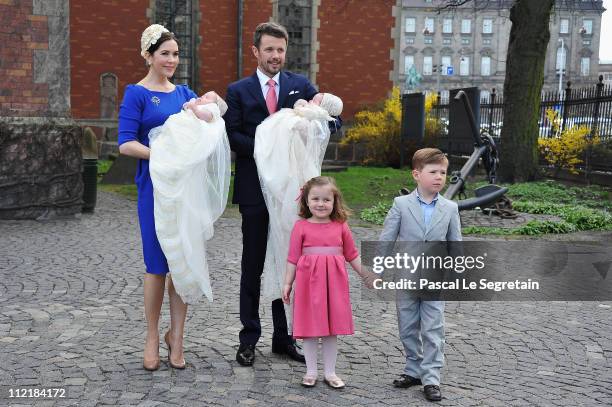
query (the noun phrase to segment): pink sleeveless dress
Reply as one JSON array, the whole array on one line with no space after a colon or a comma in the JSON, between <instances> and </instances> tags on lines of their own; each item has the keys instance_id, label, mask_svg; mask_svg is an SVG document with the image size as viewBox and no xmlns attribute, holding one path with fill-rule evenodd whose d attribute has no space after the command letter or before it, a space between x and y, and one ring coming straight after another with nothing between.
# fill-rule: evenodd
<instances>
[{"instance_id":1,"label":"pink sleeveless dress","mask_svg":"<svg viewBox=\"0 0 612 407\"><path fill-rule=\"evenodd\" d=\"M291 235L288 258L288 262L296 265L296 276L294 286L293 313L293 338L320 337L334 335L349 335L354 333L348 278L345 261L351 262L359 255L347 223L333 222L321 224L309 222L303 219L296 222Z\"/></svg>"}]
</instances>

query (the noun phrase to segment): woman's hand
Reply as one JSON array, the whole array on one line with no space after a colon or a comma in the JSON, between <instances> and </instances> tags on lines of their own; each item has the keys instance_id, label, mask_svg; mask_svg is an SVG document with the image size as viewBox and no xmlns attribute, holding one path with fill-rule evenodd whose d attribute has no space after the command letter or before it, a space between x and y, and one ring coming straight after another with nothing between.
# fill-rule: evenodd
<instances>
[{"instance_id":1,"label":"woman's hand","mask_svg":"<svg viewBox=\"0 0 612 407\"><path fill-rule=\"evenodd\" d=\"M290 304L290 295L292 290L292 286L293 285L285 283L287 284L284 284L282 292L282 299L285 304Z\"/></svg>"}]
</instances>

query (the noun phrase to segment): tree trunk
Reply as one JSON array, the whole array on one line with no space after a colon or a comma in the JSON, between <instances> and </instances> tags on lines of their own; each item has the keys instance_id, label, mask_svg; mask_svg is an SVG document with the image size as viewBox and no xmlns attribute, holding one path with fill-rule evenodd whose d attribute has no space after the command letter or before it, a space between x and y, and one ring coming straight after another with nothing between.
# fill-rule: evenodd
<instances>
[{"instance_id":1,"label":"tree trunk","mask_svg":"<svg viewBox=\"0 0 612 407\"><path fill-rule=\"evenodd\" d=\"M555 0L516 0L511 9L510 16L512 24L506 61L506 74L504 86L504 120L501 136L500 179L505 182L531 181L535 179L538 173L538 154L537 149L539 108L544 75L544 66L547 46L550 38L549 23L550 15Z\"/></svg>"}]
</instances>

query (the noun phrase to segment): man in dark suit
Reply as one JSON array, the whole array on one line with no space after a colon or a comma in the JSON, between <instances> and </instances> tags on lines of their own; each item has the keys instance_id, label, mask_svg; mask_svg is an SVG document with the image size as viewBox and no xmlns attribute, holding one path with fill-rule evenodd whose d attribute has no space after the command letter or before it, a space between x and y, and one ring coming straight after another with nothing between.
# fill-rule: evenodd
<instances>
[{"instance_id":1,"label":"man in dark suit","mask_svg":"<svg viewBox=\"0 0 612 407\"><path fill-rule=\"evenodd\" d=\"M281 70L284 64L288 40L288 34L284 27L275 23L261 23L256 28L252 50L258 62L257 70L254 74L229 85L226 97L228 108L224 118L231 149L236 153L233 203L238 203L242 219L243 248L241 266L240 299L240 317L243 327L239 335L240 345L235 359L242 365L249 366L253 364L255 356L255 346L261 335L261 327L259 313L260 287L266 252L269 217L261 189L255 161L253 156L256 127L271 114L282 108L292 107L298 99L310 100L318 92L304 76ZM294 340L288 335L287 322L283 303L280 298L272 301L272 313L274 329L272 343L273 353L286 354L294 360L305 362L304 357L299 351ZM342 123L338 120L333 123L334 130Z\"/></svg>"}]
</instances>

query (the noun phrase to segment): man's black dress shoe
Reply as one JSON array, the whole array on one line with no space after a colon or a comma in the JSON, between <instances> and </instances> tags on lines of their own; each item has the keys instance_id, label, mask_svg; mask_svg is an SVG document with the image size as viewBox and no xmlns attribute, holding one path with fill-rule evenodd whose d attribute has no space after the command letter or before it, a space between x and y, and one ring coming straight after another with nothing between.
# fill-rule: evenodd
<instances>
[{"instance_id":1,"label":"man's black dress shoe","mask_svg":"<svg viewBox=\"0 0 612 407\"><path fill-rule=\"evenodd\" d=\"M273 342L272 347L272 352L278 354L286 354L292 359L301 363L305 363L305 358L299 347L294 340L287 344L283 344L283 345Z\"/></svg>"},{"instance_id":2,"label":"man's black dress shoe","mask_svg":"<svg viewBox=\"0 0 612 407\"><path fill-rule=\"evenodd\" d=\"M441 401L442 399L441 390L440 392L440 387L436 385L427 385L425 386L424 387L424 391L426 399L430 401Z\"/></svg>"},{"instance_id":3,"label":"man's black dress shoe","mask_svg":"<svg viewBox=\"0 0 612 407\"><path fill-rule=\"evenodd\" d=\"M236 359L239 364L243 366L252 366L254 362L255 356L255 346L253 345L240 344L239 348L236 355Z\"/></svg>"},{"instance_id":4,"label":"man's black dress shoe","mask_svg":"<svg viewBox=\"0 0 612 407\"><path fill-rule=\"evenodd\" d=\"M405 374L401 374L399 379L395 379L393 382L394 387L403 388L408 388L415 385L420 385L422 384L421 380Z\"/></svg>"}]
</instances>

